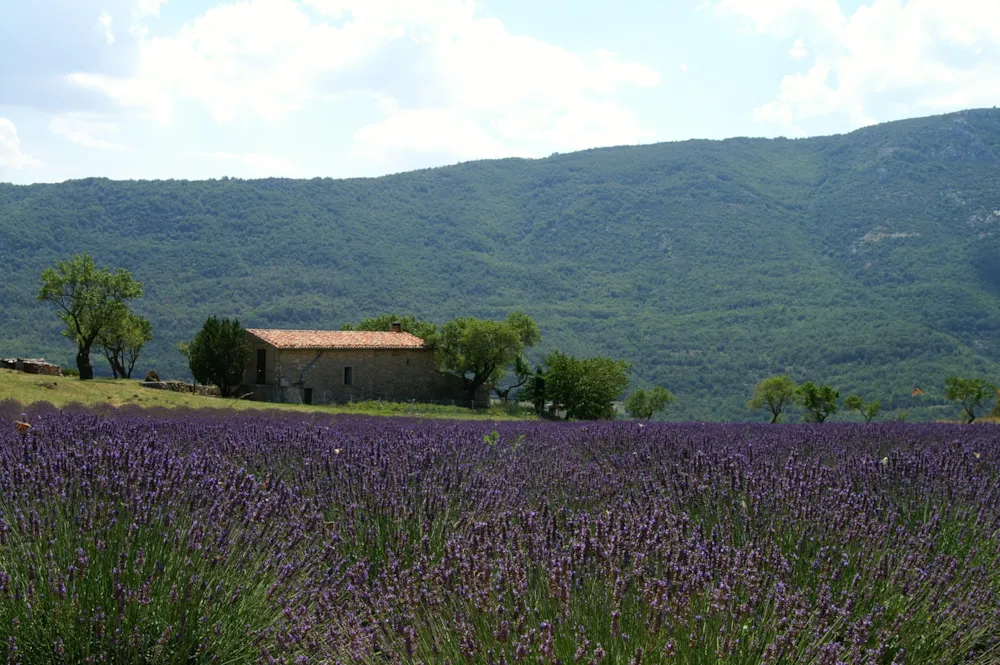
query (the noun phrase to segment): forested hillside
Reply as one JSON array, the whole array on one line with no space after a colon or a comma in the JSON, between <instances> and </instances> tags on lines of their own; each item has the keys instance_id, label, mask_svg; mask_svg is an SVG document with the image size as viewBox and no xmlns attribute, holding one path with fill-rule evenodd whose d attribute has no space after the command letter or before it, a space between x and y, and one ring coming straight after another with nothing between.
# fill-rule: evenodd
<instances>
[{"instance_id":1,"label":"forested hillside","mask_svg":"<svg viewBox=\"0 0 1000 665\"><path fill-rule=\"evenodd\" d=\"M593 150L541 159L484 161L375 179L124 182L89 180L22 187L0 184L0 355L41 355L70 365L74 347L61 337L55 311L35 301L42 269L83 250L108 267L127 267L146 287L134 309L152 320L155 337L139 367L178 377L186 372L175 343L190 339L208 315L236 316L248 327L333 328L367 315L394 310L440 321L459 315L498 317L520 308L538 320L545 340L538 353L557 348L579 356L606 354L633 362L633 385L663 384L679 397L668 415L673 418L760 419L745 408L752 384L781 371L882 400L884 406L926 418L953 415L954 407L940 407L944 377L952 373L1000 377L1000 110L982 110L870 127L844 136L797 140L732 139ZM920 399L910 397L915 384L928 393Z\"/></svg>"}]
</instances>

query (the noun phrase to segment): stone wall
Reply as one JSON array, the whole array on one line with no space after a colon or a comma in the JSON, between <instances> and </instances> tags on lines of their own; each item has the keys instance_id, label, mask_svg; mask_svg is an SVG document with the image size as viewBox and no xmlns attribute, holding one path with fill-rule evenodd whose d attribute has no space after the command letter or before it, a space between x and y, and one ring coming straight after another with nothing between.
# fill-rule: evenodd
<instances>
[{"instance_id":1,"label":"stone wall","mask_svg":"<svg viewBox=\"0 0 1000 665\"><path fill-rule=\"evenodd\" d=\"M190 383L176 381L142 381L139 385L146 388L171 391L171 392L192 393L205 396L220 396L219 387L198 385L193 387Z\"/></svg>"},{"instance_id":2,"label":"stone wall","mask_svg":"<svg viewBox=\"0 0 1000 665\"><path fill-rule=\"evenodd\" d=\"M32 374L52 376L61 376L62 372L60 366L55 364L49 363L42 359L0 359L0 368L10 369L28 374Z\"/></svg>"},{"instance_id":3,"label":"stone wall","mask_svg":"<svg viewBox=\"0 0 1000 665\"><path fill-rule=\"evenodd\" d=\"M460 379L439 372L434 361L433 351L428 349L320 350L279 350L258 343L253 349L240 393L252 392L254 399L266 401L307 402L306 390L311 390L311 401L315 404L376 400L396 401L441 402L453 400L461 404L465 399ZM258 349L266 349L265 385L256 385ZM345 367L353 367L353 385L345 385ZM488 393L483 389L476 402L488 403Z\"/></svg>"}]
</instances>

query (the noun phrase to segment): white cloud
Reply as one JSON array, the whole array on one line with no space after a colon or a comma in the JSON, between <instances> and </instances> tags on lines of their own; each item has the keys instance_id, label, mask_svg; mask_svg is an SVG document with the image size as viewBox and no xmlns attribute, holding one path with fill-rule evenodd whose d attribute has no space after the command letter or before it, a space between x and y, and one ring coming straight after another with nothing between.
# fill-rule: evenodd
<instances>
[{"instance_id":1,"label":"white cloud","mask_svg":"<svg viewBox=\"0 0 1000 665\"><path fill-rule=\"evenodd\" d=\"M808 57L809 53L808 49L806 47L804 40L800 38L801 39L796 39L792 47L789 51L789 54L793 59L800 60Z\"/></svg>"},{"instance_id":2,"label":"white cloud","mask_svg":"<svg viewBox=\"0 0 1000 665\"><path fill-rule=\"evenodd\" d=\"M548 150L569 151L600 145L625 145L653 139L653 135L643 130L633 112L613 102L598 101L581 97L570 108L557 110L527 109L507 113L494 124L498 134L514 143L525 142L529 145L546 146Z\"/></svg>"},{"instance_id":3,"label":"white cloud","mask_svg":"<svg viewBox=\"0 0 1000 665\"><path fill-rule=\"evenodd\" d=\"M140 35L137 75L123 79L82 72L69 76L72 82L98 91L157 120L170 123L178 104L194 104L207 110L217 122L277 122L334 94L361 93L390 100L383 118L355 133L359 153L380 162L406 152L444 153L460 159L510 153L516 147L518 154L548 154L557 143L561 150L645 139L631 111L615 100L622 87L651 87L661 84L658 71L603 50L578 54L534 38L511 34L498 19L476 17L474 2L465 0L263 0L239 0L210 9L168 36ZM426 128L417 135L403 128Z\"/></svg>"},{"instance_id":4,"label":"white cloud","mask_svg":"<svg viewBox=\"0 0 1000 665\"><path fill-rule=\"evenodd\" d=\"M70 113L52 118L48 128L55 134L66 138L73 143L84 147L116 151L130 151L130 147L107 140L103 135L118 132L118 126L114 123L90 114Z\"/></svg>"},{"instance_id":5,"label":"white cloud","mask_svg":"<svg viewBox=\"0 0 1000 665\"><path fill-rule=\"evenodd\" d=\"M402 160L414 154L442 152L461 160L509 156L510 152L497 140L491 136L475 122L454 111L446 109L418 109L400 111L390 114L384 121L361 128L354 137L360 156L382 163L390 163Z\"/></svg>"},{"instance_id":6,"label":"white cloud","mask_svg":"<svg viewBox=\"0 0 1000 665\"><path fill-rule=\"evenodd\" d=\"M6 118L0 116L0 167L16 169L37 168L43 167L41 161L22 152L20 140L16 127L13 122Z\"/></svg>"},{"instance_id":7,"label":"white cloud","mask_svg":"<svg viewBox=\"0 0 1000 665\"><path fill-rule=\"evenodd\" d=\"M679 69L682 74L687 74L689 70L689 65L685 63L680 65L679 64Z\"/></svg>"},{"instance_id":8,"label":"white cloud","mask_svg":"<svg viewBox=\"0 0 1000 665\"><path fill-rule=\"evenodd\" d=\"M167 0L138 0L136 7L136 11L140 17L149 16L157 16L161 7L166 4Z\"/></svg>"},{"instance_id":9,"label":"white cloud","mask_svg":"<svg viewBox=\"0 0 1000 665\"><path fill-rule=\"evenodd\" d=\"M293 163L281 158L261 153L244 153L240 154L224 152L209 152L207 153L191 153L186 156L194 158L235 162L251 167L256 171L267 175L282 174L292 174L297 170Z\"/></svg>"},{"instance_id":10,"label":"white cloud","mask_svg":"<svg viewBox=\"0 0 1000 665\"><path fill-rule=\"evenodd\" d=\"M744 32L752 34L769 34L779 39L786 40L800 38L804 32L825 35L832 31L837 31L845 20L837 0L709 0L704 4L715 9L716 13L725 17L733 17L740 21L740 27Z\"/></svg>"},{"instance_id":11,"label":"white cloud","mask_svg":"<svg viewBox=\"0 0 1000 665\"><path fill-rule=\"evenodd\" d=\"M113 45L115 42L115 36L112 27L112 18L108 12L104 9L99 16L97 23L97 27L103 37L108 45Z\"/></svg>"},{"instance_id":12,"label":"white cloud","mask_svg":"<svg viewBox=\"0 0 1000 665\"><path fill-rule=\"evenodd\" d=\"M124 107L138 109L146 117L163 122L169 122L173 113L174 104L172 96L161 88L155 81L142 79L122 79L89 73L72 73L66 78L71 82L81 87L97 90L107 95Z\"/></svg>"},{"instance_id":13,"label":"white cloud","mask_svg":"<svg viewBox=\"0 0 1000 665\"><path fill-rule=\"evenodd\" d=\"M835 0L714 0L709 4L719 15L739 18L744 29L792 43L790 56L813 60L807 72L784 76L775 99L755 111L758 119L777 122L794 131L824 119L834 119L845 129L873 122L891 106L895 115L995 105L1000 97L1000 3L977 0L871 0L848 15Z\"/></svg>"}]
</instances>

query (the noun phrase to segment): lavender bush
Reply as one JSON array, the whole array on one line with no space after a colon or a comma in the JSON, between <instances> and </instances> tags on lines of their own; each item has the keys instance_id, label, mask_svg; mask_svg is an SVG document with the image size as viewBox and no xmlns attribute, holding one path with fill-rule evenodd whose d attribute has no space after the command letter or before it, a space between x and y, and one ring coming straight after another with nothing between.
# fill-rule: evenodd
<instances>
[{"instance_id":1,"label":"lavender bush","mask_svg":"<svg viewBox=\"0 0 1000 665\"><path fill-rule=\"evenodd\" d=\"M223 420L192 413L36 408L24 416L32 428L19 434L20 405L0 402L0 620L9 662L216 663L700 663L918 664L1000 662L1000 497L996 427L904 424L799 426L534 423L469 423L245 413Z\"/></svg>"}]
</instances>

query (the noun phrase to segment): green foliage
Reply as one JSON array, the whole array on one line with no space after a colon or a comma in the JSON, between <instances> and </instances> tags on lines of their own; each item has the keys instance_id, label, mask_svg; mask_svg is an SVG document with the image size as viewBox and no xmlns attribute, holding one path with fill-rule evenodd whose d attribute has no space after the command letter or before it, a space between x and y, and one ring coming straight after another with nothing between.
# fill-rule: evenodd
<instances>
[{"instance_id":1,"label":"green foliage","mask_svg":"<svg viewBox=\"0 0 1000 665\"><path fill-rule=\"evenodd\" d=\"M1000 111L991 109L873 126L846 135L798 140L732 139L601 149L531 160L511 159L475 162L375 179L123 182L98 179L22 187L0 185L0 355L44 356L63 365L74 364L55 317L32 301L39 272L62 257L86 251L102 265L126 267L144 284L148 295L133 308L152 322L156 337L143 352L143 360L166 377L181 378L189 371L174 345L193 336L210 313L230 312L252 327L332 329L383 312L407 312L438 324L455 317L499 319L518 307L532 312L545 340L527 354L532 363L557 348L579 357L601 354L631 362L639 385L667 385L678 396L670 417L704 420L742 419L753 382L784 373L799 383L817 374L847 392L878 395L887 415L909 410L911 420L944 419L953 407L939 394L913 400L912 385L941 385L948 375L1000 377L1000 248L995 219L1000 148Z\"/></svg>"},{"instance_id":2,"label":"green foliage","mask_svg":"<svg viewBox=\"0 0 1000 665\"><path fill-rule=\"evenodd\" d=\"M389 331L394 323L400 323L402 331L410 333L428 342L433 343L437 332L436 324L428 322L411 315L400 315L394 313L365 318L356 324L344 324L340 330L373 331Z\"/></svg>"},{"instance_id":3,"label":"green foliage","mask_svg":"<svg viewBox=\"0 0 1000 665\"><path fill-rule=\"evenodd\" d=\"M850 411L856 411L865 418L865 423L870 424L873 419L881 412L881 404L877 401L866 403L862 397L855 394L845 397L843 404L844 408Z\"/></svg>"},{"instance_id":4,"label":"green foliage","mask_svg":"<svg viewBox=\"0 0 1000 665\"><path fill-rule=\"evenodd\" d=\"M863 409L861 411L861 415L865 418L866 424L870 424L873 419L878 416L882 409L880 401L873 401L864 405Z\"/></svg>"},{"instance_id":5,"label":"green foliage","mask_svg":"<svg viewBox=\"0 0 1000 665\"><path fill-rule=\"evenodd\" d=\"M131 378L132 372L145 344L152 340L152 330L151 323L146 319L129 311L125 315L103 329L97 337L96 343L109 362L114 378Z\"/></svg>"},{"instance_id":6,"label":"green foliage","mask_svg":"<svg viewBox=\"0 0 1000 665\"><path fill-rule=\"evenodd\" d=\"M124 301L140 297L142 293L142 283L135 281L127 270L119 269L113 273L107 269L97 267L92 257L85 253L75 255L68 261L58 261L55 265L44 270L41 275L42 286L37 295L37 300L51 302L57 306L59 317L66 326L62 333L77 344L77 366L81 380L93 379L93 369L90 363L90 350L103 332L113 327L124 329L135 324L129 318L129 311Z\"/></svg>"},{"instance_id":7,"label":"green foliage","mask_svg":"<svg viewBox=\"0 0 1000 665\"><path fill-rule=\"evenodd\" d=\"M954 375L945 379L945 398L951 401L959 402L963 408L968 423L972 423L976 418L976 410L982 407L985 402L996 394L997 390L995 385L980 378L961 378Z\"/></svg>"},{"instance_id":8,"label":"green foliage","mask_svg":"<svg viewBox=\"0 0 1000 665\"><path fill-rule=\"evenodd\" d=\"M219 319L214 316L207 319L202 328L186 348L186 352L192 374L199 383L218 386L223 397L231 396L236 388L240 385L246 365L252 349L245 338L245 331L240 325L238 319Z\"/></svg>"},{"instance_id":9,"label":"green foliage","mask_svg":"<svg viewBox=\"0 0 1000 665\"><path fill-rule=\"evenodd\" d=\"M797 386L793 380L787 374L768 378L755 385L752 396L748 404L749 409L767 409L772 415L771 424L779 422L782 413L795 401Z\"/></svg>"},{"instance_id":10,"label":"green foliage","mask_svg":"<svg viewBox=\"0 0 1000 665\"><path fill-rule=\"evenodd\" d=\"M630 366L628 362L602 357L578 359L558 351L549 355L545 360L547 368L545 375L545 395L551 403L551 412L565 411L567 419L573 418L587 420L614 419L614 401L628 387Z\"/></svg>"},{"instance_id":11,"label":"green foliage","mask_svg":"<svg viewBox=\"0 0 1000 665\"><path fill-rule=\"evenodd\" d=\"M536 345L541 339L539 328L531 317L521 312L511 312L504 321L485 320L466 317L457 318L444 324L436 341L436 359L442 369L462 377L468 399L472 400L480 387L486 383L496 383L527 349Z\"/></svg>"},{"instance_id":12,"label":"green foliage","mask_svg":"<svg viewBox=\"0 0 1000 665\"><path fill-rule=\"evenodd\" d=\"M671 403L675 401L675 397L666 388L658 386L649 390L637 389L627 399L625 407L629 414L635 418L649 420L654 413L662 412Z\"/></svg>"},{"instance_id":13,"label":"green foliage","mask_svg":"<svg viewBox=\"0 0 1000 665\"><path fill-rule=\"evenodd\" d=\"M845 397L843 405L845 409L853 411L861 411L864 405L864 401L862 397L858 395L852 394Z\"/></svg>"},{"instance_id":14,"label":"green foliage","mask_svg":"<svg viewBox=\"0 0 1000 665\"><path fill-rule=\"evenodd\" d=\"M800 403L806 410L805 418L806 422L822 423L831 415L835 414L838 409L837 402L839 398L839 392L826 384L818 385L808 380L797 388L796 395Z\"/></svg>"},{"instance_id":15,"label":"green foliage","mask_svg":"<svg viewBox=\"0 0 1000 665\"><path fill-rule=\"evenodd\" d=\"M535 368L534 373L526 377L526 382L519 394L519 400L530 402L533 406L534 413L538 416L544 416L546 400L545 367L541 365Z\"/></svg>"}]
</instances>

